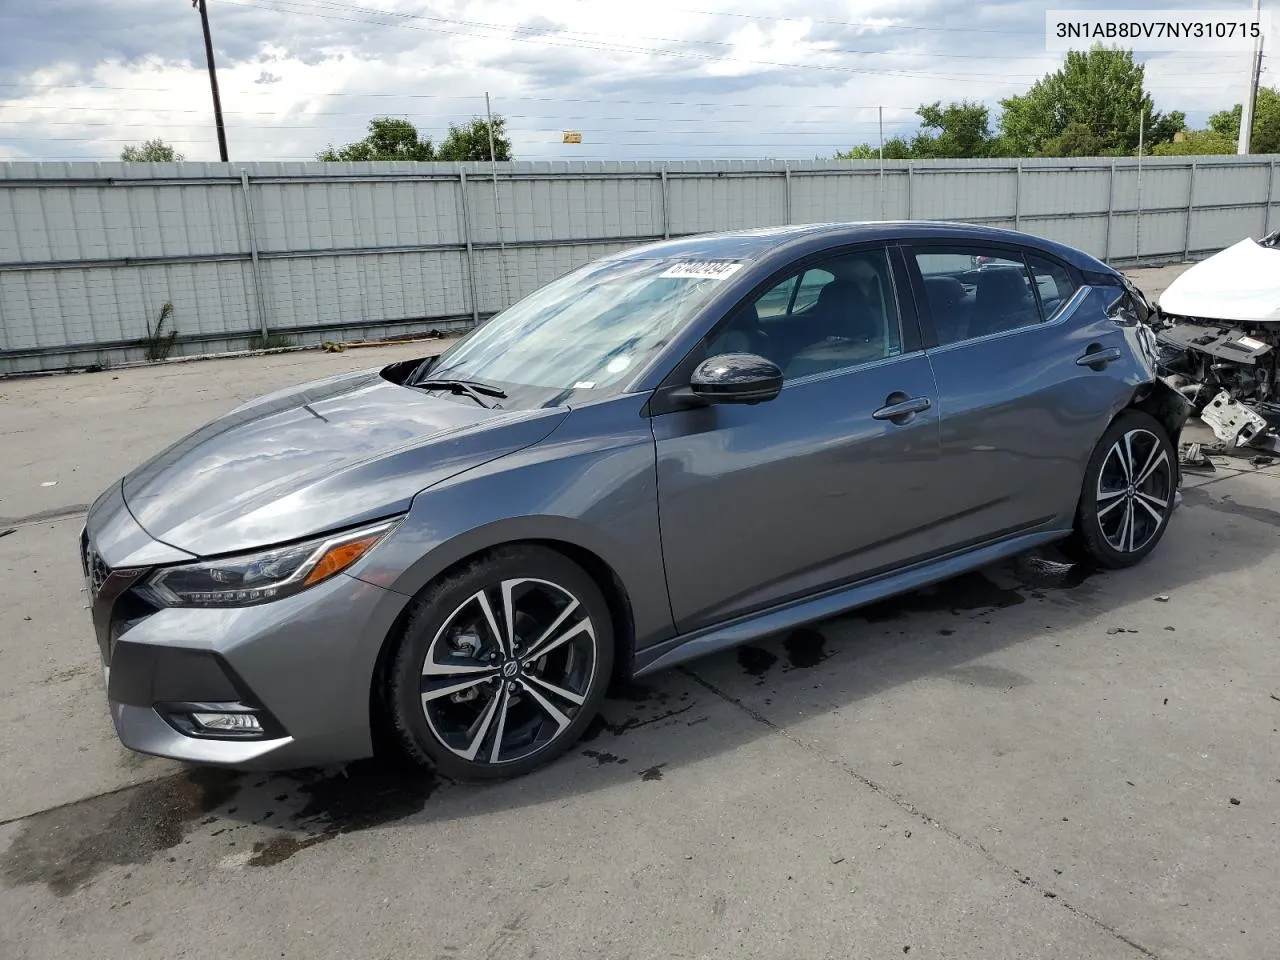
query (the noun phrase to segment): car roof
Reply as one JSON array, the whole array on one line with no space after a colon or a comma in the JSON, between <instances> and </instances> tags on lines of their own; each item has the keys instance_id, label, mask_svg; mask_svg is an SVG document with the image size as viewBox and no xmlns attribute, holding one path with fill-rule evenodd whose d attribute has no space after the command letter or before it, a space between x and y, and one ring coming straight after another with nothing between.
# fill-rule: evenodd
<instances>
[{"instance_id":1,"label":"car roof","mask_svg":"<svg viewBox=\"0 0 1280 960\"><path fill-rule=\"evenodd\" d=\"M799 255L821 251L825 248L863 241L886 241L920 239L952 239L963 241L1018 244L1056 256L1081 270L1113 272L1105 264L1086 253L1070 246L1020 231L983 225L950 221L903 220L887 221L834 222L759 228L700 234L646 244L617 253L615 259L722 259L754 261L790 250Z\"/></svg>"}]
</instances>

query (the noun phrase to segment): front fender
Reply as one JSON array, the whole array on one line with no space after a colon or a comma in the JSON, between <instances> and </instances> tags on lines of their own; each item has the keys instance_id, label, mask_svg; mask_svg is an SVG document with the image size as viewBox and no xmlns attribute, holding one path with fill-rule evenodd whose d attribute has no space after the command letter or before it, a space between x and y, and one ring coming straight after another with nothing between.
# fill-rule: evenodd
<instances>
[{"instance_id":1,"label":"front fender","mask_svg":"<svg viewBox=\"0 0 1280 960\"><path fill-rule=\"evenodd\" d=\"M560 543L589 552L612 571L626 592L632 611L637 649L671 637L674 631L662 557L658 518L654 439L648 421L639 414L646 397L632 395L573 410L555 431L538 443L453 477L419 493L397 531L352 572L354 576L410 597L441 575L468 557L503 544L534 540Z\"/></svg>"}]
</instances>

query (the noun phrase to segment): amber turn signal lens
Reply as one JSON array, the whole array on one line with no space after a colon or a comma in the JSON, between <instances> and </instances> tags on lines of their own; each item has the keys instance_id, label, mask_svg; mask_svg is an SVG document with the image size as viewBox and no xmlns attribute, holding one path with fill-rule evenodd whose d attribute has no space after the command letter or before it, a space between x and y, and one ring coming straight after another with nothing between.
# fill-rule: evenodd
<instances>
[{"instance_id":1,"label":"amber turn signal lens","mask_svg":"<svg viewBox=\"0 0 1280 960\"><path fill-rule=\"evenodd\" d=\"M384 534L380 533L362 539L334 546L327 551L317 562L305 579L305 584L309 586L323 581L349 567L381 539Z\"/></svg>"}]
</instances>

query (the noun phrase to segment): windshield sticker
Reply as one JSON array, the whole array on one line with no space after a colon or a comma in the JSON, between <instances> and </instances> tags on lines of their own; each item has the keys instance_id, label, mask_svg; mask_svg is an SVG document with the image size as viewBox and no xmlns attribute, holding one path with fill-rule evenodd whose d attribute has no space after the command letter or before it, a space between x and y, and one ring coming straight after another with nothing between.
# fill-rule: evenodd
<instances>
[{"instance_id":1,"label":"windshield sticker","mask_svg":"<svg viewBox=\"0 0 1280 960\"><path fill-rule=\"evenodd\" d=\"M663 278L677 278L723 280L731 276L742 268L743 263L724 261L690 261L675 264L659 275Z\"/></svg>"}]
</instances>

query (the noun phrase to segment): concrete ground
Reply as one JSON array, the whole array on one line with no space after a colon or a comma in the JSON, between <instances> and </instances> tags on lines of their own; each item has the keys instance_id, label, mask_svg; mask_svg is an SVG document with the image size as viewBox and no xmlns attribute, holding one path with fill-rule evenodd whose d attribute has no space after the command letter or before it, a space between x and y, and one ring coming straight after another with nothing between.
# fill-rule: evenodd
<instances>
[{"instance_id":1,"label":"concrete ground","mask_svg":"<svg viewBox=\"0 0 1280 960\"><path fill-rule=\"evenodd\" d=\"M293 382L418 354L419 345L328 354L308 353L0 383L0 517L0 634L0 957L615 958L1251 958L1274 956L1280 921L1280 678L1275 641L1280 472L1224 459L1213 475L1188 477L1184 504L1157 553L1129 572L1093 575L1025 559L662 675L613 697L587 739L554 765L511 784L465 787L372 764L270 777L195 770L125 752L111 731L82 600L75 542L84 506L109 482L163 444L248 397Z\"/></svg>"}]
</instances>

